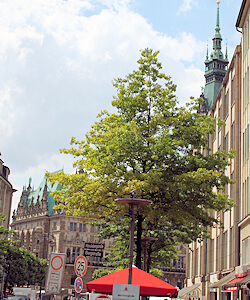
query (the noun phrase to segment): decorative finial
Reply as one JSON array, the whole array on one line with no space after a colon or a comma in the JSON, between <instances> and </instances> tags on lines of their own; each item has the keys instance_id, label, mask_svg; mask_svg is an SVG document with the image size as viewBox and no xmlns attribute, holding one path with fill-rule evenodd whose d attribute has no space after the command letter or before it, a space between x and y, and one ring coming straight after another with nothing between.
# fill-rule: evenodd
<instances>
[{"instance_id":1,"label":"decorative finial","mask_svg":"<svg viewBox=\"0 0 250 300\"><path fill-rule=\"evenodd\" d=\"M218 4L220 4L220 1L218 0L217 3Z\"/></svg>"}]
</instances>

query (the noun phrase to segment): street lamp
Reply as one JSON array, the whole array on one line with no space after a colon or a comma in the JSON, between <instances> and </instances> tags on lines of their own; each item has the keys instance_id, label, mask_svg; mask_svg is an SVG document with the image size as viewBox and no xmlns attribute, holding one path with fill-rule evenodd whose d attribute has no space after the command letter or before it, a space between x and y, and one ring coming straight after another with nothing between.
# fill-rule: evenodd
<instances>
[{"instance_id":1,"label":"street lamp","mask_svg":"<svg viewBox=\"0 0 250 300\"><path fill-rule=\"evenodd\" d=\"M135 208L137 208L139 204L140 205L147 205L152 203L152 201L144 199L139 199L135 198L137 192L134 190L131 194L132 198L123 198L115 199L116 202L125 204L129 204L130 211L131 217L130 237L129 246L129 269L128 280L128 284L131 284L132 280L132 274L133 254L134 237L135 221Z\"/></svg>"}]
</instances>

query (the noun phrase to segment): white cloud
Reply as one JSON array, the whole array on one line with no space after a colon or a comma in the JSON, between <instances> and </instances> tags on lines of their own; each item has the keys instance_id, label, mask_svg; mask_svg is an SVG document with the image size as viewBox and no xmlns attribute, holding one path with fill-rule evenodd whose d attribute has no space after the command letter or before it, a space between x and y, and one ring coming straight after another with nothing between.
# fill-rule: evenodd
<instances>
[{"instance_id":1,"label":"white cloud","mask_svg":"<svg viewBox=\"0 0 250 300\"><path fill-rule=\"evenodd\" d=\"M183 1L177 13L178 14L184 14L191 10L193 5L197 5L197 1L195 0L183 0Z\"/></svg>"},{"instance_id":2,"label":"white cloud","mask_svg":"<svg viewBox=\"0 0 250 300\"><path fill-rule=\"evenodd\" d=\"M175 38L159 33L140 15L130 10L130 0L68 0L28 0L21 2L17 0L1 0L0 5L0 12L5 12L0 27L0 39L1 43L0 56L0 133L0 141L2 156L11 170L11 180L15 189L26 183L29 177L39 177L37 184L42 180L45 170L54 171L68 164L66 157L59 154L59 148L68 147L71 135L83 140L85 134L96 120L96 115L103 109L111 110L112 97L115 93L111 83L114 77L123 77L137 68L136 62L140 55L139 50L148 47L161 51L158 60L162 61L163 71L170 75L178 86L177 93L182 102L200 91L199 77L203 73L191 64L206 52L206 45L200 42L191 34L179 33Z\"/></svg>"},{"instance_id":3,"label":"white cloud","mask_svg":"<svg viewBox=\"0 0 250 300\"><path fill-rule=\"evenodd\" d=\"M13 99L14 95L16 95L21 92L19 88L17 86L16 87L14 82L5 82L0 90L0 128L1 136L0 141L1 139L3 144L5 139L13 135L14 129L13 127L15 123L16 117L16 113Z\"/></svg>"}]
</instances>

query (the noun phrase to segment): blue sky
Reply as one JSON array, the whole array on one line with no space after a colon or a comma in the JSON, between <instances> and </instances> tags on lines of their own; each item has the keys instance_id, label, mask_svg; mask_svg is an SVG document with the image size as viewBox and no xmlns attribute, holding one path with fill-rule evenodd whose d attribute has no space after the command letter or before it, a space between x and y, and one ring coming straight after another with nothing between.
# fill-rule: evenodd
<instances>
[{"instance_id":1,"label":"blue sky","mask_svg":"<svg viewBox=\"0 0 250 300\"><path fill-rule=\"evenodd\" d=\"M177 87L177 95L180 103L185 103L191 96L198 97L204 82L204 62L207 44L210 52L212 48L212 39L216 23L217 1L212 0L81 0L0 0L0 146L1 158L11 171L10 180L14 188L19 191L14 194L13 208L16 208L23 186L28 184L29 177L32 177L32 185L37 188L47 170L51 172L64 168L65 172L73 172L72 159L59 153L60 148L68 147L71 136L82 139L96 119L97 114L104 109L111 110L112 97L116 92L111 83L113 78L122 77L135 69L140 50L149 47L160 51L159 59L162 63L164 72L171 76ZM222 0L220 4L220 24L223 41L223 53L227 42L229 56L231 60L236 45L240 43L241 35L234 29L242 0Z\"/></svg>"}]
</instances>

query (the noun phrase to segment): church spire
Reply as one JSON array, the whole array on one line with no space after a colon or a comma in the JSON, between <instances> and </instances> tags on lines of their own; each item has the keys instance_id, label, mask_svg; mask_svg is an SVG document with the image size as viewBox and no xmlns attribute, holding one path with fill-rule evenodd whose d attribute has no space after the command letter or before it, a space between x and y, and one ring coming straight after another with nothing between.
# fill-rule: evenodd
<instances>
[{"instance_id":1,"label":"church spire","mask_svg":"<svg viewBox=\"0 0 250 300\"><path fill-rule=\"evenodd\" d=\"M220 54L219 53L221 49L221 44L222 38L220 33L220 29L219 22L220 24L219 15L219 3L221 2L217 1L218 6L217 7L217 15L216 22L215 33L213 39L213 49L216 54Z\"/></svg>"},{"instance_id":2,"label":"church spire","mask_svg":"<svg viewBox=\"0 0 250 300\"><path fill-rule=\"evenodd\" d=\"M220 6L219 8L220 1L217 1L217 11L215 31L214 35L212 39L213 43L213 49L209 56L207 51L205 62L205 77L206 81L203 95L205 100L207 113L210 110L217 95L224 77L227 71L228 62L227 53L227 49L226 51L225 60L223 54L221 50L222 49L221 44L222 46L222 39L220 31Z\"/></svg>"}]
</instances>

